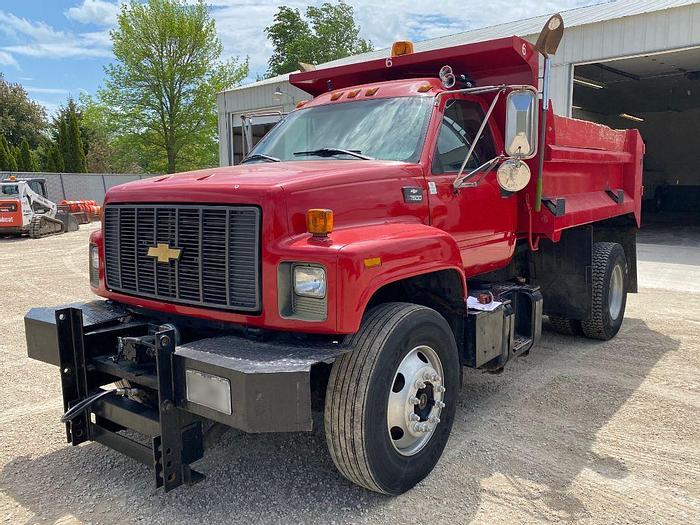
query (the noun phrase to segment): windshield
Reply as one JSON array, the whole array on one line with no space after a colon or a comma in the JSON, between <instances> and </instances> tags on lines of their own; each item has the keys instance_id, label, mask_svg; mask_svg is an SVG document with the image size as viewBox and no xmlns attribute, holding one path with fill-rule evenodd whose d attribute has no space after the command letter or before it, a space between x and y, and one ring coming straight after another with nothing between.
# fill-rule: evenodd
<instances>
[{"instance_id":1,"label":"windshield","mask_svg":"<svg viewBox=\"0 0 700 525\"><path fill-rule=\"evenodd\" d=\"M339 103L313 107L292 112L265 136L251 152L252 161L266 162L262 155L281 160L318 160L322 158L357 159L359 155L381 160L416 162L419 157L433 98L423 97L400 97ZM338 148L354 154L339 152Z\"/></svg>"},{"instance_id":2,"label":"windshield","mask_svg":"<svg viewBox=\"0 0 700 525\"><path fill-rule=\"evenodd\" d=\"M4 196L17 195L19 194L19 189L17 185L0 184L0 198Z\"/></svg>"}]
</instances>

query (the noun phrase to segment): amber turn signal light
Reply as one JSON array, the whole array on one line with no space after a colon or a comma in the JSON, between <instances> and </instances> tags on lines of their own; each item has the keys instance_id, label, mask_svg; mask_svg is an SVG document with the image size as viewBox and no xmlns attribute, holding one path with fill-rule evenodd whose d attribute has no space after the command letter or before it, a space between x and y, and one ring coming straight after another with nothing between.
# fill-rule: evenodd
<instances>
[{"instance_id":1,"label":"amber turn signal light","mask_svg":"<svg viewBox=\"0 0 700 525\"><path fill-rule=\"evenodd\" d=\"M333 211L329 209L309 209L306 214L307 230L310 233L315 236L325 236L333 231Z\"/></svg>"}]
</instances>

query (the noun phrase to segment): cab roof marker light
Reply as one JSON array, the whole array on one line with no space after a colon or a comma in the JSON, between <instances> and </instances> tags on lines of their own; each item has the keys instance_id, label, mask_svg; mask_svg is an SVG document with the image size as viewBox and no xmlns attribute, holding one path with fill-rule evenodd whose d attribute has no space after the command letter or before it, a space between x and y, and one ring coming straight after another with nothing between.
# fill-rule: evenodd
<instances>
[{"instance_id":1,"label":"cab roof marker light","mask_svg":"<svg viewBox=\"0 0 700 525\"><path fill-rule=\"evenodd\" d=\"M392 44L391 55L393 57L395 57L414 53L414 47L412 41L397 41Z\"/></svg>"},{"instance_id":2,"label":"cab roof marker light","mask_svg":"<svg viewBox=\"0 0 700 525\"><path fill-rule=\"evenodd\" d=\"M348 98L354 98L359 94L361 90L359 89L355 89L353 90L348 92L347 97Z\"/></svg>"},{"instance_id":3,"label":"cab roof marker light","mask_svg":"<svg viewBox=\"0 0 700 525\"><path fill-rule=\"evenodd\" d=\"M599 83L598 83L585 79L580 78L578 77L574 77L574 83L595 89L604 89L606 85Z\"/></svg>"},{"instance_id":4,"label":"cab roof marker light","mask_svg":"<svg viewBox=\"0 0 700 525\"><path fill-rule=\"evenodd\" d=\"M418 90L419 93L425 93L431 90L433 86L430 84L424 84L419 87Z\"/></svg>"},{"instance_id":5,"label":"cab roof marker light","mask_svg":"<svg viewBox=\"0 0 700 525\"><path fill-rule=\"evenodd\" d=\"M335 101L339 99L343 94L345 92L341 91L340 92L336 92L331 95L331 101Z\"/></svg>"},{"instance_id":6,"label":"cab roof marker light","mask_svg":"<svg viewBox=\"0 0 700 525\"><path fill-rule=\"evenodd\" d=\"M378 91L379 87L373 87L368 89L367 89L365 93L365 96L372 96Z\"/></svg>"}]
</instances>

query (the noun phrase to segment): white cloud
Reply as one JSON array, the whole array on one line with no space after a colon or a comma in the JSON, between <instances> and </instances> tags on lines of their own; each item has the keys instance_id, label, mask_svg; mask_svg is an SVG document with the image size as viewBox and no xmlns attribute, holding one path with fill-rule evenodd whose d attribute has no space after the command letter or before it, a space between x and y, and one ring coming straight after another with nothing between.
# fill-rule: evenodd
<instances>
[{"instance_id":1,"label":"white cloud","mask_svg":"<svg viewBox=\"0 0 700 525\"><path fill-rule=\"evenodd\" d=\"M0 65L11 66L20 69L19 65L15 58L9 53L4 51L0 51Z\"/></svg>"},{"instance_id":2,"label":"white cloud","mask_svg":"<svg viewBox=\"0 0 700 525\"><path fill-rule=\"evenodd\" d=\"M0 11L0 32L15 42L10 45L4 45L0 51L11 58L13 53L38 58L68 58L111 57L111 42L107 31L76 33L58 30L42 21L34 21L18 17L11 13Z\"/></svg>"},{"instance_id":3,"label":"white cloud","mask_svg":"<svg viewBox=\"0 0 700 525\"><path fill-rule=\"evenodd\" d=\"M46 108L48 117L51 117L58 114L59 108L60 110L60 105L53 102L46 101L42 100L33 100L42 105Z\"/></svg>"},{"instance_id":4,"label":"white cloud","mask_svg":"<svg viewBox=\"0 0 700 525\"><path fill-rule=\"evenodd\" d=\"M69 8L65 13L66 17L81 23L88 24L90 23L105 26L115 25L119 8L118 4L101 0L83 0L82 4Z\"/></svg>"},{"instance_id":5,"label":"white cloud","mask_svg":"<svg viewBox=\"0 0 700 525\"><path fill-rule=\"evenodd\" d=\"M57 94L66 95L70 92L68 89L58 88L46 88L30 86L23 86L25 90L32 93L49 94Z\"/></svg>"},{"instance_id":6,"label":"white cloud","mask_svg":"<svg viewBox=\"0 0 700 525\"><path fill-rule=\"evenodd\" d=\"M354 7L355 17L361 28L361 36L372 41L376 49L387 47L396 40L409 38L418 41L457 33L479 28L523 19L601 2L606 0L521 0L517 2L502 0L413 0L409 2L402 0L347 0ZM227 56L250 57L252 78L265 72L272 50L263 29L271 24L279 2L273 1L227 0L208 0ZM323 0L304 1L288 0L285 5L299 9L303 14L307 5L320 5Z\"/></svg>"},{"instance_id":7,"label":"white cloud","mask_svg":"<svg viewBox=\"0 0 700 525\"><path fill-rule=\"evenodd\" d=\"M346 0L353 5L362 37L371 40L376 49L388 47L393 41L407 38L418 41L527 18L600 2L605 0L523 0L517 2L502 0L381 0ZM66 17L81 23L101 25L104 29L99 31L77 32L56 29L45 22L25 19L0 10L0 35L4 34L9 42L0 47L0 65L19 67L13 54L42 58L112 58L111 43L108 30L114 26L121 0L74 0L75 5L65 11ZM264 27L271 25L280 2L272 0L207 0L224 48L225 57L250 57L251 67L250 81L266 72L268 60L273 50L264 32ZM288 0L285 4L304 12L308 5L320 5L323 0Z\"/></svg>"}]
</instances>

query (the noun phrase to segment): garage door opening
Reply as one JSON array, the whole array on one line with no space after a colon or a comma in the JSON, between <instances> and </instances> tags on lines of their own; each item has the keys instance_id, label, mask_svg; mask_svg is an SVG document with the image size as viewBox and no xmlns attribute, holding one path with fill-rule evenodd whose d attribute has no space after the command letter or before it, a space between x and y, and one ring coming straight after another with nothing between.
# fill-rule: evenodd
<instances>
[{"instance_id":1,"label":"garage door opening","mask_svg":"<svg viewBox=\"0 0 700 525\"><path fill-rule=\"evenodd\" d=\"M279 122L283 115L281 109L268 109L253 112L248 114L249 120L249 135L248 139L253 147ZM230 136L229 153L230 165L238 165L243 159L245 154L250 153L244 135L244 128L243 121L240 114L230 114Z\"/></svg>"},{"instance_id":2,"label":"garage door opening","mask_svg":"<svg viewBox=\"0 0 700 525\"><path fill-rule=\"evenodd\" d=\"M643 221L645 226L656 224L679 225L700 224L700 48L575 66L574 73L572 117L597 122L617 129L638 128L645 143Z\"/></svg>"}]
</instances>

